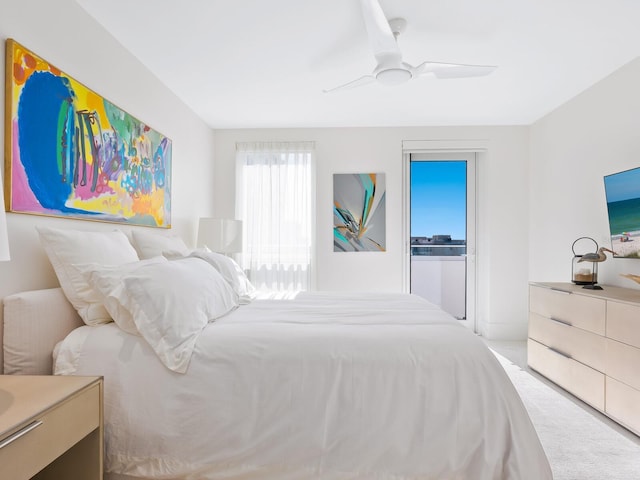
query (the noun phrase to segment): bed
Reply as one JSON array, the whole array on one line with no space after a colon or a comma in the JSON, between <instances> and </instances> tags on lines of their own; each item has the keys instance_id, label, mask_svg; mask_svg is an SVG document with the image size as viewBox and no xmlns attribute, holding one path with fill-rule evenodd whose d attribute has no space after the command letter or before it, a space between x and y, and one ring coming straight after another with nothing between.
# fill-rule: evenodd
<instances>
[{"instance_id":1,"label":"bed","mask_svg":"<svg viewBox=\"0 0 640 480\"><path fill-rule=\"evenodd\" d=\"M255 298L239 304L177 343L170 333L155 339L134 314L133 320L139 331L130 332L120 320L89 325L61 288L20 293L4 298L5 373L50 373L65 375L100 375L104 377L105 463L107 480L135 479L388 480L481 480L552 479L550 466L523 404L498 361L480 339L439 308L416 296L401 294L302 293L283 298ZM128 294L137 284L143 295L152 291L164 314L153 322L189 323L182 304L166 303L172 292L157 300L157 285L148 286L138 274L130 284L114 269L102 268L91 284L97 287L117 278ZM170 269L173 277L180 262L152 260L153 269ZM210 264L189 256L189 268Z\"/></svg>"}]
</instances>

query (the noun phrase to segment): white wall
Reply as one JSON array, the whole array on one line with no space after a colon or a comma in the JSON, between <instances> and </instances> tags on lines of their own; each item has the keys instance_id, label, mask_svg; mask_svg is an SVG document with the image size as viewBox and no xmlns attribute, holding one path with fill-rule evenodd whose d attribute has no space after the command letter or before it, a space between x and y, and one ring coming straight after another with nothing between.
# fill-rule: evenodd
<instances>
[{"instance_id":1,"label":"white wall","mask_svg":"<svg viewBox=\"0 0 640 480\"><path fill-rule=\"evenodd\" d=\"M640 166L640 59L636 59L532 125L531 136L530 252L530 279L534 281L571 281L572 242L579 237L586 236L594 238L600 246L611 247L603 179L605 175ZM640 259L608 259L599 265L599 283L617 285L632 288L640 288L637 284L618 275L622 273L640 274Z\"/></svg>"},{"instance_id":2,"label":"white wall","mask_svg":"<svg viewBox=\"0 0 640 480\"><path fill-rule=\"evenodd\" d=\"M403 140L447 140L454 144L458 140L481 140L488 145L488 151L479 162L478 237L478 318L483 334L492 338L522 338L526 336L528 294L527 288L528 228L528 165L529 143L527 127L404 127L400 128L341 128L216 130L215 196L216 215L233 218L235 190L235 143L242 141L285 141L308 140L316 142L317 167L316 270L316 289L354 291L361 290L401 292L403 283L402 230L402 146ZM339 253L333 252L332 173L353 173L358 172L386 172L387 202L387 252Z\"/></svg>"},{"instance_id":3,"label":"white wall","mask_svg":"<svg viewBox=\"0 0 640 480\"><path fill-rule=\"evenodd\" d=\"M194 245L197 218L201 215L212 215L213 195L210 185L213 178L214 132L190 110L135 58L130 54L73 0L0 0L0 35L3 52L5 38L13 38L40 56L131 114L172 139L173 143L172 221L174 230ZM8 213L7 217L11 255L11 262L0 262L0 298L17 291L57 286L57 280L39 244L34 225L41 225L92 230L116 229L114 224L80 221ZM4 80L4 60L0 64L0 75ZM4 111L4 95L0 99L0 110ZM4 125L2 115L0 124ZM4 137L0 141L4 145Z\"/></svg>"}]
</instances>

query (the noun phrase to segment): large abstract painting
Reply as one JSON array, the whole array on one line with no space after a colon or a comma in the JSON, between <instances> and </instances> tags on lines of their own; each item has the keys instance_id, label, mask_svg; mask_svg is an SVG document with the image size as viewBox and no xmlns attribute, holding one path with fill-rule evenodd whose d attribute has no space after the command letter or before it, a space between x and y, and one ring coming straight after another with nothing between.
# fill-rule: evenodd
<instances>
[{"instance_id":1,"label":"large abstract painting","mask_svg":"<svg viewBox=\"0 0 640 480\"><path fill-rule=\"evenodd\" d=\"M5 196L8 210L14 212L106 221L166 228L171 228L171 140L130 115L14 41L7 39L5 109Z\"/></svg>"},{"instance_id":2,"label":"large abstract painting","mask_svg":"<svg viewBox=\"0 0 640 480\"><path fill-rule=\"evenodd\" d=\"M334 252L386 251L386 223L385 174L368 173L370 174L334 174L333 179L334 207Z\"/></svg>"}]
</instances>

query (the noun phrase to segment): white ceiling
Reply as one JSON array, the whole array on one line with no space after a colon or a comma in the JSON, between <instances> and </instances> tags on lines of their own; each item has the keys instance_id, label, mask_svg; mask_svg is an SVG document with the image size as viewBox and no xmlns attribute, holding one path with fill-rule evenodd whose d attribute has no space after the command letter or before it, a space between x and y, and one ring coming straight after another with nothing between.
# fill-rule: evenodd
<instances>
[{"instance_id":1,"label":"white ceiling","mask_svg":"<svg viewBox=\"0 0 640 480\"><path fill-rule=\"evenodd\" d=\"M393 88L376 84L329 94L322 91L372 72L376 63L370 50L358 0L76 0L176 94L213 128L472 125L528 125L640 55L640 0L379 0L387 18L404 17L409 25L398 41L406 62L416 65L425 60L454 63L499 65L497 70L487 77L443 80L423 77Z\"/></svg>"}]
</instances>

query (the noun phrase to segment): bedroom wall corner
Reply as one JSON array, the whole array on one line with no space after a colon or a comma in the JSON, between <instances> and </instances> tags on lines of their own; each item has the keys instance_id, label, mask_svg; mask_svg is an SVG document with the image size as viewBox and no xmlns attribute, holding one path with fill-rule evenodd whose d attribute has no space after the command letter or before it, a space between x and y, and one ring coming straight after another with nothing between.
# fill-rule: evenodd
<instances>
[{"instance_id":1,"label":"bedroom wall corner","mask_svg":"<svg viewBox=\"0 0 640 480\"><path fill-rule=\"evenodd\" d=\"M5 71L5 39L13 38L51 63L139 119L171 138L173 146L172 187L172 232L181 235L188 244L194 245L198 217L211 215L213 207L214 155L215 143L213 130L182 102L143 65L107 32L74 0L58 0L52 2L37 0L0 0L0 35L3 60L0 64L0 75L4 84ZM19 291L57 286L57 280L40 244L34 226L41 225L89 230L109 230L122 227L112 224L8 213L7 220L11 253L11 261L0 263L0 298ZM4 113L4 94L0 98L0 107ZM0 124L4 128L4 115L1 115ZM0 325L2 320L2 312L0 308ZM4 146L4 135L0 141Z\"/></svg>"},{"instance_id":2,"label":"bedroom wall corner","mask_svg":"<svg viewBox=\"0 0 640 480\"><path fill-rule=\"evenodd\" d=\"M529 147L530 135L528 126L487 128L489 141L488 151L479 157L478 168L477 260L478 264L477 321L479 333L488 339L503 340L523 340L527 337L528 314L528 265L526 261L529 247L528 215L529 205Z\"/></svg>"}]
</instances>

